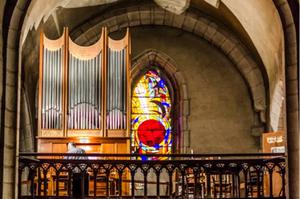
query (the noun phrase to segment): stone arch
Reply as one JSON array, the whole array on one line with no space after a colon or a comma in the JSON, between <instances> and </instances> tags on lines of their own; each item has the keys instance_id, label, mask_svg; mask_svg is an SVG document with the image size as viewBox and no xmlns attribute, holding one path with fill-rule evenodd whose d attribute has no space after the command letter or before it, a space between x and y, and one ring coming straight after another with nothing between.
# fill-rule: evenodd
<instances>
[{"instance_id":1,"label":"stone arch","mask_svg":"<svg viewBox=\"0 0 300 199\"><path fill-rule=\"evenodd\" d=\"M165 53L158 51L154 49L148 49L133 58L132 62L131 73L131 79L135 79L141 75L140 71L143 71L144 67L154 64L158 66L163 69L168 78L171 82L173 92L175 92L175 96L174 105L175 110L174 117L177 121L175 124L175 130L177 138L176 142L176 148L182 153L187 152L190 145L190 137L188 125L189 109L189 103L190 101L188 95L188 91L186 81L184 76L182 72L177 69L177 65L175 61Z\"/></svg>"},{"instance_id":2,"label":"stone arch","mask_svg":"<svg viewBox=\"0 0 300 199\"><path fill-rule=\"evenodd\" d=\"M17 195L17 191L15 188L17 176L16 171L18 164L17 156L19 149L20 104L21 92L20 84L21 78L21 66L19 42L20 40L20 31L22 27L24 18L28 8L30 1L21 0L10 2L6 0L4 8L3 40L3 45L2 49L3 61L2 95L1 112L1 127L3 143L3 151L1 148L3 166L0 174L0 178L3 179L1 190L2 198L13 198Z\"/></svg>"},{"instance_id":3,"label":"stone arch","mask_svg":"<svg viewBox=\"0 0 300 199\"><path fill-rule=\"evenodd\" d=\"M2 82L1 87L1 130L3 143L1 150L1 160L6 163L1 170L0 177L3 181L0 190L3 198L13 198L18 195L15 187L16 171L18 161L15 155L18 151L18 146L14 143L19 134L16 126L19 115L15 107L19 106L20 102L18 96L20 89L20 84L15 83L20 79L21 69L21 64L19 51L21 51L19 44L21 29L23 23L23 19L27 12L30 1L23 0L13 1L5 0L1 2L0 7L3 11L3 17L1 21L2 28L1 32L3 40L0 44L2 52L3 59L0 60L0 64L3 68L3 72L1 75ZM300 197L298 188L299 184L299 125L298 121L299 117L299 106L298 102L299 96L298 84L299 80L298 70L297 47L297 36L292 14L287 0L273 0L280 14L283 25L285 41L285 57L287 61L285 66L286 78L286 89L287 123L289 167L289 173L291 173L289 179L290 197L295 198ZM220 36L221 40L225 38ZM15 84L13 87L12 82Z\"/></svg>"},{"instance_id":4,"label":"stone arch","mask_svg":"<svg viewBox=\"0 0 300 199\"><path fill-rule=\"evenodd\" d=\"M296 25L294 19L299 17L299 3L291 1L285 0L282 1L278 0L273 0L274 3L279 13L281 20L284 33L285 49L284 48L285 56L285 84L286 120L288 156L288 161L289 175L288 179L289 191L289 198L300 198L300 193L299 186L300 182L299 163L300 149L299 134L299 74L298 57L299 49L297 37ZM290 2L292 6L298 7L298 17L296 12L294 18L289 4ZM299 35L299 28L298 33Z\"/></svg>"},{"instance_id":5,"label":"stone arch","mask_svg":"<svg viewBox=\"0 0 300 199\"><path fill-rule=\"evenodd\" d=\"M250 52L238 39L225 28L206 17L202 15L198 12L189 10L183 15L177 15L166 11L158 7L144 6L142 7L135 6L125 9L119 10L115 16L113 12L109 14L104 14L105 18L102 16L89 20L89 24L84 23L73 31L70 34L76 42L82 45L89 45L98 39L96 32L98 32L102 26L107 26L109 32L113 32L129 26L156 25L162 25L181 29L199 36L218 48L233 62L245 81L250 91L254 109L258 113L259 122L266 123L267 121L267 95L266 91L268 86L268 81L264 77L264 73L261 68L252 57Z\"/></svg>"},{"instance_id":6,"label":"stone arch","mask_svg":"<svg viewBox=\"0 0 300 199\"><path fill-rule=\"evenodd\" d=\"M31 114L27 93L25 88L22 88L21 98L20 113L20 118L24 119L20 121L20 140L24 140L21 142L20 143L20 151L31 152L35 151L34 150L34 131L33 127L32 122L34 118Z\"/></svg>"}]
</instances>

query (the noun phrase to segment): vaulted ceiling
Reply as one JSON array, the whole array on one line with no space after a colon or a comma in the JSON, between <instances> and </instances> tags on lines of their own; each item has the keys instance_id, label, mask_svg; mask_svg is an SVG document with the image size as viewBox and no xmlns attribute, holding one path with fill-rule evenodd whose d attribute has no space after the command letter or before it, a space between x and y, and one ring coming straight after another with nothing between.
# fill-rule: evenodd
<instances>
[{"instance_id":1,"label":"vaulted ceiling","mask_svg":"<svg viewBox=\"0 0 300 199\"><path fill-rule=\"evenodd\" d=\"M77 43L88 45L98 38L94 37L87 43L80 41L80 37L87 37L82 33L93 33L93 27L102 26L108 26L111 31L119 30L123 27L120 20L114 23L120 23L117 25L108 20L110 16L129 17L134 16L134 12L148 9L152 15L160 15L160 11L155 10L155 6L165 9L167 13L171 13L184 20L190 17L197 21L203 15L209 26L214 27L214 23L219 24L221 28L216 28L227 30L241 43L246 50L248 57L254 60L253 65L253 70L257 66L259 67L264 80L265 89L264 94L269 102L272 103L274 96L279 95L276 92L278 85L281 85L280 94L283 86L280 83L283 78L284 57L283 53L284 45L284 37L280 17L276 8L272 0L235 1L233 0L193 0L189 1L177 0L156 0L152 1L146 0L84 0L80 1L74 0L49 0L46 5L44 1L32 0L22 28L22 34L21 41L23 45L23 57L30 57L30 60L37 60L38 38L38 32L42 29L49 38L58 38L61 34L64 26L68 27L70 31L70 35ZM257 75L252 75L249 71L248 80L253 82L253 79L257 79ZM259 92L254 84L252 92ZM175 27L185 29L179 23L178 27L175 23ZM191 13L201 13L198 16Z\"/></svg>"},{"instance_id":2,"label":"vaulted ceiling","mask_svg":"<svg viewBox=\"0 0 300 199\"><path fill-rule=\"evenodd\" d=\"M270 81L270 96L275 88L275 83L280 77L280 73L283 62L282 50L284 45L283 40L283 33L279 15L272 0L256 1L243 1L221 0L193 0L189 1L175 0L155 0L156 3L166 9L177 14L182 13L184 16L184 10L193 8L197 9L222 23L238 35L256 58L256 60L261 62L266 69L268 77ZM108 11L114 6L119 6L124 7L124 4L140 3L144 0L125 1L127 0L85 0L81 1L71 0L49 0L46 5L43 1L33 0L29 8L30 13L26 16L23 28L23 43L28 33L33 28L37 29L41 23L45 23L51 28L46 28L50 37L57 37L62 32L62 26L68 26L71 31L78 26L95 16Z\"/></svg>"}]
</instances>

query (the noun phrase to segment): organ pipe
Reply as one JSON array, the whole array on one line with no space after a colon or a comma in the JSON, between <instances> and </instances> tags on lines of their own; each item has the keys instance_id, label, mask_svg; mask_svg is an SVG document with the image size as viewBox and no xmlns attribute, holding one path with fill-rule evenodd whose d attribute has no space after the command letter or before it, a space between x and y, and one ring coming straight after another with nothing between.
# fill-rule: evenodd
<instances>
[{"instance_id":1,"label":"organ pipe","mask_svg":"<svg viewBox=\"0 0 300 199\"><path fill-rule=\"evenodd\" d=\"M96 43L90 46L80 46L75 43L69 38L67 29L64 29L64 33L58 40L50 40L41 33L40 52L40 65L39 69L40 73L39 84L39 115L38 120L40 136L50 136L48 135L61 136L76 135L76 131L86 131L88 136L90 132L103 132L97 135L105 135L104 131L113 130L128 130L129 118L128 110L130 105L128 98L130 92L129 67L129 59L130 47L129 34L128 29L126 36L120 40L114 40L108 37L106 29L103 27L101 37Z\"/></svg>"}]
</instances>

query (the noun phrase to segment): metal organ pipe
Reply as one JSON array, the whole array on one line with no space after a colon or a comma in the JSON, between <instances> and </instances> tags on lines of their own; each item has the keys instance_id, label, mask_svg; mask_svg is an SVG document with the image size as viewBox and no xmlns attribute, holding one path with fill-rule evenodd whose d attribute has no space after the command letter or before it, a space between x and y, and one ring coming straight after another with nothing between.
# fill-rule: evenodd
<instances>
[{"instance_id":1,"label":"metal organ pipe","mask_svg":"<svg viewBox=\"0 0 300 199\"><path fill-rule=\"evenodd\" d=\"M112 97L111 101L112 100L111 110L112 114L110 119L112 123L111 128L112 129L114 129L114 113L115 99L114 101L115 97L115 85L116 81L114 81L115 68L116 62L115 52L113 49L112 53L113 51L113 57L112 55L113 60L112 67L111 75L112 89L112 94L111 99Z\"/></svg>"},{"instance_id":2,"label":"metal organ pipe","mask_svg":"<svg viewBox=\"0 0 300 199\"><path fill-rule=\"evenodd\" d=\"M108 129L124 129L126 126L126 109L125 111L126 103L126 86L125 86L127 82L126 77L126 48L120 50L116 50L108 48L108 56L107 79L107 102L106 106L107 114L107 121L106 121Z\"/></svg>"},{"instance_id":3,"label":"metal organ pipe","mask_svg":"<svg viewBox=\"0 0 300 199\"><path fill-rule=\"evenodd\" d=\"M88 103L87 96L87 77L86 79L87 75L87 69L89 65L89 64L88 60L85 60L84 63L85 63L83 76L84 92L84 100L83 104L84 110L83 115L84 113L83 119L84 117L83 122L84 120L83 128L85 129L87 128L86 125L87 127L86 123L87 119L86 118L87 112L86 108L87 110L87 101Z\"/></svg>"},{"instance_id":4,"label":"metal organ pipe","mask_svg":"<svg viewBox=\"0 0 300 199\"><path fill-rule=\"evenodd\" d=\"M83 110L82 115L83 115L82 118L82 128L85 129L85 124L86 120L85 116L86 110L85 111L86 105L86 80L85 78L87 65L87 61L85 60L83 60L83 66L82 81L83 89L82 102L81 100Z\"/></svg>"},{"instance_id":5,"label":"metal organ pipe","mask_svg":"<svg viewBox=\"0 0 300 199\"><path fill-rule=\"evenodd\" d=\"M87 82L88 80L87 89L88 98L87 111L87 128L90 129L91 129L90 123L91 119L91 115L90 114L91 110L90 110L91 95L90 88L91 88L90 84L91 78L90 71L92 63L92 60L90 60L88 61L89 65L87 72Z\"/></svg>"},{"instance_id":6,"label":"metal organ pipe","mask_svg":"<svg viewBox=\"0 0 300 199\"><path fill-rule=\"evenodd\" d=\"M126 129L126 125L127 121L126 116L126 105L127 107L126 103L127 91L126 92L127 86L127 79L123 77L125 77L127 73L126 65L123 63L126 63L126 54L125 56L126 49L124 49L122 53L122 61L123 65L122 70L123 71L122 76L122 83L123 81L122 90L122 99L121 97L122 105L123 105L122 108L123 115L122 116L122 124L123 122L122 127L124 129Z\"/></svg>"},{"instance_id":7,"label":"metal organ pipe","mask_svg":"<svg viewBox=\"0 0 300 199\"><path fill-rule=\"evenodd\" d=\"M102 78L103 74L102 73L102 69L103 65L102 64L103 62L102 57L102 53L104 52L102 52L97 56L96 61L96 66L95 64L96 71L96 76L94 80L98 86L97 90L96 90L97 92L95 93L97 101L96 100L97 104L94 106L97 108L97 112L95 111L94 115L95 119L97 122L97 128L102 128L101 123L101 122L103 118L101 117L102 109Z\"/></svg>"},{"instance_id":8,"label":"metal organ pipe","mask_svg":"<svg viewBox=\"0 0 300 199\"><path fill-rule=\"evenodd\" d=\"M58 55L59 59L58 57L57 73L57 83L56 81L57 87L57 102L56 119L57 123L56 127L57 129L60 128L60 95L61 97L60 88L60 72L61 66L60 62L61 58L61 48L58 52Z\"/></svg>"},{"instance_id":9,"label":"metal organ pipe","mask_svg":"<svg viewBox=\"0 0 300 199\"><path fill-rule=\"evenodd\" d=\"M41 106L42 112L42 120L41 127L44 129L61 129L62 109L62 52L63 54L62 48L55 50L49 50L44 46L43 53L43 62L42 69L43 73L42 78L42 102Z\"/></svg>"},{"instance_id":10,"label":"metal organ pipe","mask_svg":"<svg viewBox=\"0 0 300 199\"><path fill-rule=\"evenodd\" d=\"M83 98L82 100L83 92L82 78L81 74L82 76L83 70L83 66L84 64L82 60L80 60L80 73L78 74L79 76L80 83L79 98L79 103L78 101L79 105L80 112L79 119L79 129L82 129L82 114L83 116L82 112L83 112L82 108L82 104Z\"/></svg>"},{"instance_id":11,"label":"metal organ pipe","mask_svg":"<svg viewBox=\"0 0 300 199\"><path fill-rule=\"evenodd\" d=\"M59 75L58 84L59 84L58 89L59 87L58 91L60 95L59 96L59 119L58 117L59 124L58 128L59 128L63 127L61 126L62 114L62 57L63 51L61 48L60 52L60 56L59 69L58 77Z\"/></svg>"},{"instance_id":12,"label":"metal organ pipe","mask_svg":"<svg viewBox=\"0 0 300 199\"><path fill-rule=\"evenodd\" d=\"M100 128L100 121L101 105L101 74L100 74L102 66L101 65L101 53L93 58L87 59L80 59L70 54L69 65L69 101L68 112L69 110L68 127L71 129L96 129Z\"/></svg>"},{"instance_id":13,"label":"metal organ pipe","mask_svg":"<svg viewBox=\"0 0 300 199\"><path fill-rule=\"evenodd\" d=\"M125 129L127 121L127 98L127 88L126 47L120 49L118 45L123 45L124 41L115 43L110 47L104 46L105 41L99 42L99 46L95 45L90 48L94 53L96 48L100 52L91 57L91 53L87 53L83 52L84 49L69 42L69 49L65 48L65 44L62 37L60 41L54 42L45 40L42 54L43 58L41 82L42 92L40 93L41 101L41 129L63 129L62 123L64 114L63 105L65 104L63 100L67 99L66 108L67 112L66 115L67 129L73 130L78 129L98 129L103 128L102 125L105 121L107 129ZM103 62L102 58L103 54L103 47L107 48L106 61L107 59L106 74L102 74L103 68ZM64 81L66 76L67 78L67 95L63 95L64 89ZM102 106L102 98L106 97L106 108ZM64 60L66 54L64 50L68 50L68 61ZM102 77L106 75L106 83L102 85ZM105 96L102 96L102 86L106 88ZM103 108L107 111L104 119L102 115ZM68 68L65 75L64 67ZM60 43L62 43L61 47L57 49ZM52 47L47 49L47 45ZM64 66L66 62L69 66ZM102 44L102 50L99 49Z\"/></svg>"},{"instance_id":14,"label":"metal organ pipe","mask_svg":"<svg viewBox=\"0 0 300 199\"><path fill-rule=\"evenodd\" d=\"M75 74L78 74L80 73L79 67L80 65L80 60L76 59L76 64L74 65L76 69L76 73L75 72L73 77L76 84L74 86L74 96L75 100L73 110L74 108L75 120L75 128L78 129L79 127L79 113L80 115L79 108L79 100L80 84L80 80L78 77L77 79Z\"/></svg>"},{"instance_id":15,"label":"metal organ pipe","mask_svg":"<svg viewBox=\"0 0 300 199\"><path fill-rule=\"evenodd\" d=\"M117 104L116 108L117 118L116 117L117 123L116 128L120 129L120 102L119 104L120 94L121 89L120 86L121 86L120 75L121 73L120 72L121 66L120 68L121 59L121 55L119 50L117 53L118 62L117 67L118 71L117 69L117 98L116 100Z\"/></svg>"},{"instance_id":16,"label":"metal organ pipe","mask_svg":"<svg viewBox=\"0 0 300 199\"><path fill-rule=\"evenodd\" d=\"M88 124L89 122L89 109L88 111L89 105L89 91L88 93L89 89L88 85L89 83L89 78L88 73L90 66L90 60L85 61L87 62L86 72L85 74L86 80L85 79L86 91L86 97L85 95L86 100L85 103L86 101L85 106L85 127L86 129L90 129L88 125L90 124Z\"/></svg>"},{"instance_id":17,"label":"metal organ pipe","mask_svg":"<svg viewBox=\"0 0 300 199\"><path fill-rule=\"evenodd\" d=\"M96 88L95 81L97 73L96 72L96 67L98 66L97 63L97 58L96 56L93 60L92 71L91 78L92 76L91 93L92 97L91 102L93 108L92 109L92 117L91 122L92 126L94 125L95 127L93 128L98 128L97 123L96 125L97 118L94 117L96 117L95 110L97 107L95 102L97 101L97 95L95 94Z\"/></svg>"},{"instance_id":18,"label":"metal organ pipe","mask_svg":"<svg viewBox=\"0 0 300 199\"><path fill-rule=\"evenodd\" d=\"M75 98L71 97L74 95L72 95L73 91L73 71L74 71L73 67L74 63L73 62L74 60L71 54L69 56L69 87L68 91L69 95L67 96L69 96L68 101L68 111L69 115L68 120L68 127L71 128L73 127L73 109L70 107L73 107L73 99Z\"/></svg>"},{"instance_id":19,"label":"metal organ pipe","mask_svg":"<svg viewBox=\"0 0 300 199\"><path fill-rule=\"evenodd\" d=\"M50 70L49 75L50 73L49 78L50 76L49 83L49 94L48 94L50 99L49 100L50 104L49 102L49 124L48 128L51 128L52 127L53 117L52 111L53 107L53 95L52 93L53 89L52 91L53 85L53 70L54 56L52 51L50 51L50 65L48 66L49 72Z\"/></svg>"},{"instance_id":20,"label":"metal organ pipe","mask_svg":"<svg viewBox=\"0 0 300 199\"><path fill-rule=\"evenodd\" d=\"M107 128L110 129L110 120L109 115L110 117L110 113L111 93L110 78L110 74L111 68L110 70L111 61L112 57L111 59L111 52L109 48L108 50L108 60L107 77L107 92L106 96L107 100L105 101L107 101L107 105L106 110L107 108L107 115L106 113L107 119L106 117L107 123Z\"/></svg>"},{"instance_id":21,"label":"metal organ pipe","mask_svg":"<svg viewBox=\"0 0 300 199\"><path fill-rule=\"evenodd\" d=\"M56 121L57 117L57 75L58 59L58 53L60 52L56 51L54 52L55 60L55 61L53 69L54 69L53 76L53 81L54 79L53 86L53 105L54 103L53 110L53 128L58 128L56 127L57 123Z\"/></svg>"},{"instance_id":22,"label":"metal organ pipe","mask_svg":"<svg viewBox=\"0 0 300 199\"><path fill-rule=\"evenodd\" d=\"M57 55L57 51L54 51L53 54L54 58L54 62L52 68L52 73L53 77L52 82L52 128L55 128L55 117L56 101L56 73L57 59L58 59Z\"/></svg>"},{"instance_id":23,"label":"metal organ pipe","mask_svg":"<svg viewBox=\"0 0 300 199\"><path fill-rule=\"evenodd\" d=\"M42 128L45 128L46 118L45 114L46 102L45 104L46 100L45 101L46 94L45 96L46 88L46 64L45 64L47 61L47 50L45 49L43 49L43 64L42 71L43 69L42 84L42 124ZM39 89L41 89L40 87Z\"/></svg>"}]
</instances>

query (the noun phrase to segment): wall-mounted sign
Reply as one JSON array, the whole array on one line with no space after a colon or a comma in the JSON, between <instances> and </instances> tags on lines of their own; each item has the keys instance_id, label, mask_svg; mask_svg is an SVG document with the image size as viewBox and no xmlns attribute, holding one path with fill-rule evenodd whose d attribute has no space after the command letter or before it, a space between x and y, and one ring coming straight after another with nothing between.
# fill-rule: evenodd
<instances>
[{"instance_id":1,"label":"wall-mounted sign","mask_svg":"<svg viewBox=\"0 0 300 199\"><path fill-rule=\"evenodd\" d=\"M264 133L262 136L262 148L264 153L284 153L285 151L285 136L283 132L270 132L268 133Z\"/></svg>"}]
</instances>

